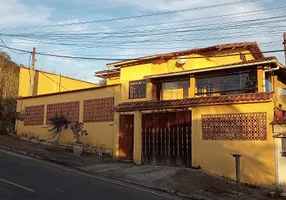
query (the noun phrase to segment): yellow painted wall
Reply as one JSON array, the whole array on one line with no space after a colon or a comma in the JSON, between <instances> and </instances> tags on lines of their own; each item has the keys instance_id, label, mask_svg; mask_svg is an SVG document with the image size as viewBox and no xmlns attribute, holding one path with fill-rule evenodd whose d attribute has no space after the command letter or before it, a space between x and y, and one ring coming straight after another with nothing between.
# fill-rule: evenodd
<instances>
[{"instance_id":1,"label":"yellow painted wall","mask_svg":"<svg viewBox=\"0 0 286 200\"><path fill-rule=\"evenodd\" d=\"M151 96L147 96L147 98L133 99L129 99L129 81L138 80L144 79L144 75L145 76L152 74L152 64L150 63L148 64L137 65L135 66L129 67L125 67L121 68L120 83L122 86L121 97L123 102L126 101L151 100ZM148 90L151 90L151 88L149 88L147 89L147 93L148 95Z\"/></svg>"},{"instance_id":2,"label":"yellow painted wall","mask_svg":"<svg viewBox=\"0 0 286 200\"><path fill-rule=\"evenodd\" d=\"M270 185L275 183L274 146L274 142L272 130L270 123L273 119L274 115L273 112L274 102L268 102L266 103L261 103L241 104L209 106L201 106L192 108L192 145L193 150L192 157L192 162L193 166L199 166L206 170L219 175L235 179L235 164L234 159L231 154L238 153L242 155L241 160L241 174L242 182L245 182L255 184ZM267 141L218 141L202 140L202 127L201 114L217 114L240 113L244 113L246 112L267 112L267 134L268 132Z\"/></svg>"},{"instance_id":3,"label":"yellow painted wall","mask_svg":"<svg viewBox=\"0 0 286 200\"><path fill-rule=\"evenodd\" d=\"M212 67L220 65L229 64L238 62L242 62L240 58L239 53L247 54L246 57L247 60L251 60L255 59L253 57L248 50L242 49L236 49L234 50L226 50L211 52L203 54L194 54L186 55L187 59L186 63L182 67L178 66L176 66L176 59L173 59L164 61L160 60L156 60L152 62L152 74L159 74L173 72L181 72L187 70L199 69L204 68ZM221 56L219 57L209 57L211 56ZM233 55L234 56L229 56L229 55Z\"/></svg>"},{"instance_id":4,"label":"yellow painted wall","mask_svg":"<svg viewBox=\"0 0 286 200\"><path fill-rule=\"evenodd\" d=\"M156 60L146 64L140 64L121 68L120 77L120 84L122 84L122 101L139 101L150 100L152 99L151 94L151 88L152 84L149 84L147 88L147 94L146 98L134 99L129 99L128 94L129 96L129 81L136 80L144 79L145 76L167 73L176 72L181 72L187 70L199 69L203 68L214 67L219 65L228 64L239 62L242 62L240 58L239 53L246 54L246 60L252 60L254 59L248 50L242 49L236 49L232 50L226 50L218 51L202 54L203 55L195 54L187 55L187 60L183 67L176 67L176 59L164 60ZM222 56L220 57L209 57L211 56ZM231 55L234 54L233 56L224 56L227 55ZM168 99L168 97L165 98Z\"/></svg>"},{"instance_id":5,"label":"yellow painted wall","mask_svg":"<svg viewBox=\"0 0 286 200\"><path fill-rule=\"evenodd\" d=\"M40 97L23 99L19 99L17 105L17 111L24 111L26 106L45 105L45 118L44 125L38 126L24 126L23 121L17 121L17 134L21 135L22 134L32 133L35 135L40 137L40 139L48 140L54 135L48 131L46 123L46 112L47 104L66 102L80 100L80 123L83 119L83 101L89 99L101 98L108 97L115 97L115 105L120 101L120 86L113 86L94 89L93 90L73 92L61 94L52 95ZM114 144L114 121L108 122L93 122L85 123L84 126L88 133L88 136L81 137L83 143L85 143L99 146L104 145L107 149L113 150ZM65 130L62 135L60 142L74 142L73 136L71 130Z\"/></svg>"},{"instance_id":6,"label":"yellow painted wall","mask_svg":"<svg viewBox=\"0 0 286 200\"><path fill-rule=\"evenodd\" d=\"M111 77L106 79L107 81L107 85L119 84L120 82L120 76L116 76L118 77Z\"/></svg>"},{"instance_id":7,"label":"yellow painted wall","mask_svg":"<svg viewBox=\"0 0 286 200\"><path fill-rule=\"evenodd\" d=\"M38 95L52 93L67 91L93 87L97 86L97 84L95 84L83 81L70 78L50 73L46 72L38 71L36 70L35 76L35 80L34 84L35 84L36 91L35 95ZM30 69L21 67L20 72L19 88L19 92L18 96L21 97L29 96L30 84Z\"/></svg>"}]
</instances>

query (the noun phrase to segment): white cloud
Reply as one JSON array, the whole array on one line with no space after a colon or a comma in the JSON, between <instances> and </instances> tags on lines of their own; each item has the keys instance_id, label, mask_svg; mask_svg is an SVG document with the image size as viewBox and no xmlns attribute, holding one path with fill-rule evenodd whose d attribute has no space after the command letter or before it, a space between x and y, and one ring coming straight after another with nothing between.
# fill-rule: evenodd
<instances>
[{"instance_id":1,"label":"white cloud","mask_svg":"<svg viewBox=\"0 0 286 200\"><path fill-rule=\"evenodd\" d=\"M30 7L22 3L18 0L0 0L0 14L1 12L0 25L2 27L11 27L20 26L33 25L44 24L48 22L48 19L51 13L51 9L48 8L43 6L38 6Z\"/></svg>"}]
</instances>

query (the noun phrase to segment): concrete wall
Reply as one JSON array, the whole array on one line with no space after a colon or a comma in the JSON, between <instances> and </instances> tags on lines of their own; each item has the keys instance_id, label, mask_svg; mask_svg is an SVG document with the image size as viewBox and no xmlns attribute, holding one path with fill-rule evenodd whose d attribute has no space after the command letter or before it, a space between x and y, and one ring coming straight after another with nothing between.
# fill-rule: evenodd
<instances>
[{"instance_id":1,"label":"concrete wall","mask_svg":"<svg viewBox=\"0 0 286 200\"><path fill-rule=\"evenodd\" d=\"M241 160L241 174L242 182L245 182L255 184L270 185L275 183L274 147L274 142L272 128L270 124L274 116L273 112L274 102L267 102L265 103L237 104L210 106L201 106L192 108L192 137L193 153L192 162L193 166L199 166L206 170L216 174L230 178L235 180L235 164L234 159L231 154L238 153L242 155ZM259 141L251 140L247 141L231 140L202 140L202 114L218 114L241 113L245 113L248 112L267 112L267 141Z\"/></svg>"},{"instance_id":2,"label":"concrete wall","mask_svg":"<svg viewBox=\"0 0 286 200\"><path fill-rule=\"evenodd\" d=\"M53 93L67 91L80 89L89 88L97 86L97 84L92 83L67 77L54 74L37 70L35 72L34 87L35 85L34 94L35 95L37 95ZM18 96L20 97L24 97L29 96L29 94L31 79L30 81L31 76L30 69L28 68L21 67L20 70L19 91Z\"/></svg>"},{"instance_id":3,"label":"concrete wall","mask_svg":"<svg viewBox=\"0 0 286 200\"><path fill-rule=\"evenodd\" d=\"M115 105L120 101L120 86L118 85L116 86L111 86L80 91L74 92L68 92L60 94L48 95L20 99L18 100L17 109L18 112L23 112L26 106L45 105L44 124L39 126L24 126L23 121L17 121L17 132L19 135L24 134L31 133L37 136L41 139L48 140L53 136L53 133L49 132L47 126L46 120L47 112L47 105L49 104L74 101L80 100L79 121L82 122L83 120L83 101L89 99L94 99L108 97L114 97ZM114 121L107 122L93 122L85 123L84 126L88 133L88 136L81 137L82 142L88 144L96 145L98 146L105 145L106 148L113 150L114 144ZM65 130L62 135L60 142L68 143L74 142L73 136L71 130Z\"/></svg>"}]
</instances>

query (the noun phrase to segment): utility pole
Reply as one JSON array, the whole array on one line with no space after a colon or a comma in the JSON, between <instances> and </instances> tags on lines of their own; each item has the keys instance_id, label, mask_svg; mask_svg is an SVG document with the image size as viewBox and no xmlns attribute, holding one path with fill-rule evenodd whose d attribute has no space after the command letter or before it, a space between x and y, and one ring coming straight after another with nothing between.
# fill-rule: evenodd
<instances>
[{"instance_id":1,"label":"utility pole","mask_svg":"<svg viewBox=\"0 0 286 200\"><path fill-rule=\"evenodd\" d=\"M285 65L286 67L286 31L283 36L284 52Z\"/></svg>"},{"instance_id":2,"label":"utility pole","mask_svg":"<svg viewBox=\"0 0 286 200\"><path fill-rule=\"evenodd\" d=\"M34 90L35 74L35 70L36 54L36 49L35 47L33 48L32 57L30 69L30 84L29 95L32 96L34 95Z\"/></svg>"}]
</instances>

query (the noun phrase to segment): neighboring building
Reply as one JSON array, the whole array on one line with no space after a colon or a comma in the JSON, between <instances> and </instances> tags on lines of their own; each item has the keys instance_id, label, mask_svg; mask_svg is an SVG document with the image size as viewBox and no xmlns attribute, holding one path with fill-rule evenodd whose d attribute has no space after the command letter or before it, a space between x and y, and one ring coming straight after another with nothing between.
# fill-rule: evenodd
<instances>
[{"instance_id":1,"label":"neighboring building","mask_svg":"<svg viewBox=\"0 0 286 200\"><path fill-rule=\"evenodd\" d=\"M74 90L88 88L99 86L97 84L85 81L72 78L43 71L37 70L35 70L34 79L34 84L33 95L37 95L53 93ZM28 68L21 66L23 67L20 67L19 90L18 96L23 97L30 96L30 89L32 73L30 68Z\"/></svg>"},{"instance_id":2,"label":"neighboring building","mask_svg":"<svg viewBox=\"0 0 286 200\"><path fill-rule=\"evenodd\" d=\"M110 69L94 73L97 77L107 78L107 87L102 87L47 95L19 98L17 110L25 113L24 122L18 122L18 133L32 132L47 140L51 136L43 127L47 122L48 117L63 110L73 121L84 121L90 135L83 142L95 145L104 145L113 151L114 156L132 160L140 164L169 165L173 166L200 167L213 173L233 179L235 178L235 171L233 153L241 155L241 169L242 181L253 184L274 185L278 175L275 156L280 158L275 148L272 125L270 124L274 119L274 108L279 107L283 108L285 100L283 90L286 83L286 68L273 57L265 57L256 42L226 44L146 57L107 64ZM69 136L62 141L73 141Z\"/></svg>"}]
</instances>

